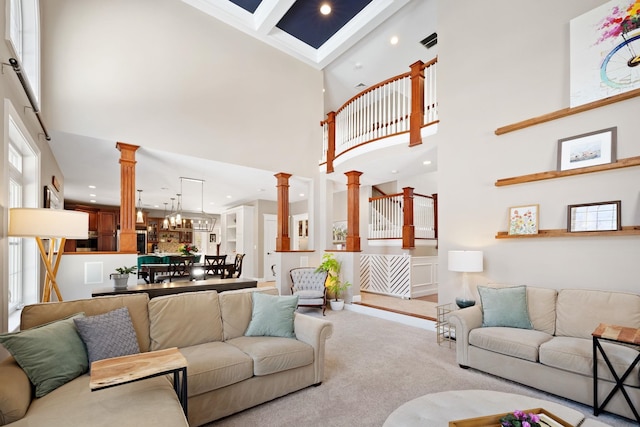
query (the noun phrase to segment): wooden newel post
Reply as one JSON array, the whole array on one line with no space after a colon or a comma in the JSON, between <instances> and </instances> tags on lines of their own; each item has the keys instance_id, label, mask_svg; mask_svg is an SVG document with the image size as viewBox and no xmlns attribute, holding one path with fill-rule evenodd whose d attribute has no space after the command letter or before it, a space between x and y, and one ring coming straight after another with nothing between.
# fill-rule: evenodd
<instances>
[{"instance_id":1,"label":"wooden newel post","mask_svg":"<svg viewBox=\"0 0 640 427\"><path fill-rule=\"evenodd\" d=\"M403 217L402 240L402 249L408 249L415 248L415 236L414 213L414 188L410 187L405 187L403 190Z\"/></svg>"},{"instance_id":2,"label":"wooden newel post","mask_svg":"<svg viewBox=\"0 0 640 427\"><path fill-rule=\"evenodd\" d=\"M276 247L276 251L290 251L290 239L288 234L289 230L288 224L289 216L289 179L292 175L282 172L274 175L277 179L277 226Z\"/></svg>"},{"instance_id":3,"label":"wooden newel post","mask_svg":"<svg viewBox=\"0 0 640 427\"><path fill-rule=\"evenodd\" d=\"M410 66L411 70L410 74L411 84L411 96L410 131L410 141L409 146L414 146L422 143L421 130L424 123L424 81L425 77L423 68L424 63L422 61L418 61Z\"/></svg>"},{"instance_id":4,"label":"wooden newel post","mask_svg":"<svg viewBox=\"0 0 640 427\"><path fill-rule=\"evenodd\" d=\"M362 172L356 171L350 171L345 173L347 177L347 226L346 249L347 252L359 252L361 249L360 245L359 226L359 199L360 187L359 178L362 174Z\"/></svg>"},{"instance_id":5,"label":"wooden newel post","mask_svg":"<svg viewBox=\"0 0 640 427\"><path fill-rule=\"evenodd\" d=\"M327 114L327 121L326 119L327 127L327 142L326 165L326 173L330 173L334 172L333 162L335 158L335 137L336 133L335 126L335 119L336 113L332 111Z\"/></svg>"},{"instance_id":6,"label":"wooden newel post","mask_svg":"<svg viewBox=\"0 0 640 427\"><path fill-rule=\"evenodd\" d=\"M136 192L135 183L135 164L136 166L135 153L140 146L117 142L116 147L122 153L119 162L121 166L121 181L120 185L121 193L120 216L120 241L119 252L137 252L137 240L135 228L135 196Z\"/></svg>"}]
</instances>

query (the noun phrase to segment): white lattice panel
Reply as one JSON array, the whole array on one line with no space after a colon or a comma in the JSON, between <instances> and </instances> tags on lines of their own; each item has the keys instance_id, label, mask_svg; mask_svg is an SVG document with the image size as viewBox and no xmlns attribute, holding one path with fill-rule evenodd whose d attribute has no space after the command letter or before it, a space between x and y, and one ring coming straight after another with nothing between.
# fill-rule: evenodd
<instances>
[{"instance_id":1,"label":"white lattice panel","mask_svg":"<svg viewBox=\"0 0 640 427\"><path fill-rule=\"evenodd\" d=\"M411 295L410 257L402 255L368 255L362 254L360 260L360 278L361 290L383 294L409 298Z\"/></svg>"}]
</instances>

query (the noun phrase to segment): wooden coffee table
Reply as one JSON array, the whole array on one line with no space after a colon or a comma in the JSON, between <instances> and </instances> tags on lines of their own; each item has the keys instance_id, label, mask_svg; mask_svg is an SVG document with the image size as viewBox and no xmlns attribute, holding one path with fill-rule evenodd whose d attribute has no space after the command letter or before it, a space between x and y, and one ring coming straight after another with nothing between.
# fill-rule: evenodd
<instances>
[{"instance_id":1,"label":"wooden coffee table","mask_svg":"<svg viewBox=\"0 0 640 427\"><path fill-rule=\"evenodd\" d=\"M92 392L99 390L129 383L168 374L173 374L173 385L186 417L187 413L187 361L176 347L168 349L148 352L100 360L92 363L91 367L90 388Z\"/></svg>"},{"instance_id":2,"label":"wooden coffee table","mask_svg":"<svg viewBox=\"0 0 640 427\"><path fill-rule=\"evenodd\" d=\"M635 345L640 349L640 329L615 325L601 323L592 333L593 339L593 380L594 396L593 411L596 416L602 411L616 392L620 391L623 395L639 424L640 422L640 416L624 387L624 382L631 373L636 365L640 362L640 351L637 356L622 376L618 376L607 355L600 343L600 339L630 345ZM610 392L601 405L598 404L597 353L599 350L616 383L615 387Z\"/></svg>"}]
</instances>

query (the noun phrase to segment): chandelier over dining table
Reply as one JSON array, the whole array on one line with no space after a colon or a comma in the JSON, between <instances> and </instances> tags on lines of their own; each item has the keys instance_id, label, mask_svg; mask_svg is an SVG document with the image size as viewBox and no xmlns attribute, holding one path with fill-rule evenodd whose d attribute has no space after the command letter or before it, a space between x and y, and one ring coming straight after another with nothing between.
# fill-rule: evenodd
<instances>
[{"instance_id":1,"label":"chandelier over dining table","mask_svg":"<svg viewBox=\"0 0 640 427\"><path fill-rule=\"evenodd\" d=\"M175 197L170 198L171 202L171 211L167 214L166 209L168 203L165 203L164 219L162 225L162 229L191 229L194 231L205 231L212 232L218 219L204 212L204 180L195 178L180 177L180 193L177 193ZM200 212L185 211L183 201L183 181L193 182L200 184ZM174 203L177 199L177 205Z\"/></svg>"}]
</instances>

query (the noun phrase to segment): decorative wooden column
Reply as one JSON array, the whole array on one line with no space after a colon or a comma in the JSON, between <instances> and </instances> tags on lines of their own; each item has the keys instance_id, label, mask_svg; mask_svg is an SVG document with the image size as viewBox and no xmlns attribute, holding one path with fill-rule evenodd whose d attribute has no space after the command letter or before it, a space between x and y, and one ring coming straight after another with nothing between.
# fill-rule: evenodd
<instances>
[{"instance_id":1,"label":"decorative wooden column","mask_svg":"<svg viewBox=\"0 0 640 427\"><path fill-rule=\"evenodd\" d=\"M410 187L405 187L403 190L403 217L402 240L402 249L408 249L415 248L415 236L414 213L414 188Z\"/></svg>"},{"instance_id":2,"label":"decorative wooden column","mask_svg":"<svg viewBox=\"0 0 640 427\"><path fill-rule=\"evenodd\" d=\"M327 118L326 122L328 127L327 133L328 133L327 137L328 141L327 141L326 166L326 173L330 173L334 172L333 162L335 158L335 137L336 133L335 128L335 119L336 113L332 111L327 114Z\"/></svg>"},{"instance_id":3,"label":"decorative wooden column","mask_svg":"<svg viewBox=\"0 0 640 427\"><path fill-rule=\"evenodd\" d=\"M423 67L424 63L422 61L418 61L410 66L411 70L410 74L411 84L411 98L410 129L410 141L409 146L414 146L422 143L421 130L424 123L424 81L425 77Z\"/></svg>"},{"instance_id":4,"label":"decorative wooden column","mask_svg":"<svg viewBox=\"0 0 640 427\"><path fill-rule=\"evenodd\" d=\"M140 146L117 142L116 146L121 153L119 162L121 166L121 180L120 185L121 193L120 216L120 241L119 252L137 252L137 240L135 228L135 195L136 191L135 184L135 153Z\"/></svg>"},{"instance_id":5,"label":"decorative wooden column","mask_svg":"<svg viewBox=\"0 0 640 427\"><path fill-rule=\"evenodd\" d=\"M274 175L277 179L277 226L276 247L276 251L289 251L290 247L289 228L288 224L289 218L289 179L292 175L282 172Z\"/></svg>"},{"instance_id":6,"label":"decorative wooden column","mask_svg":"<svg viewBox=\"0 0 640 427\"><path fill-rule=\"evenodd\" d=\"M358 252L361 250L359 232L359 199L360 187L359 178L362 174L362 172L356 171L351 171L344 173L347 177L347 226L346 249L347 252Z\"/></svg>"}]
</instances>

